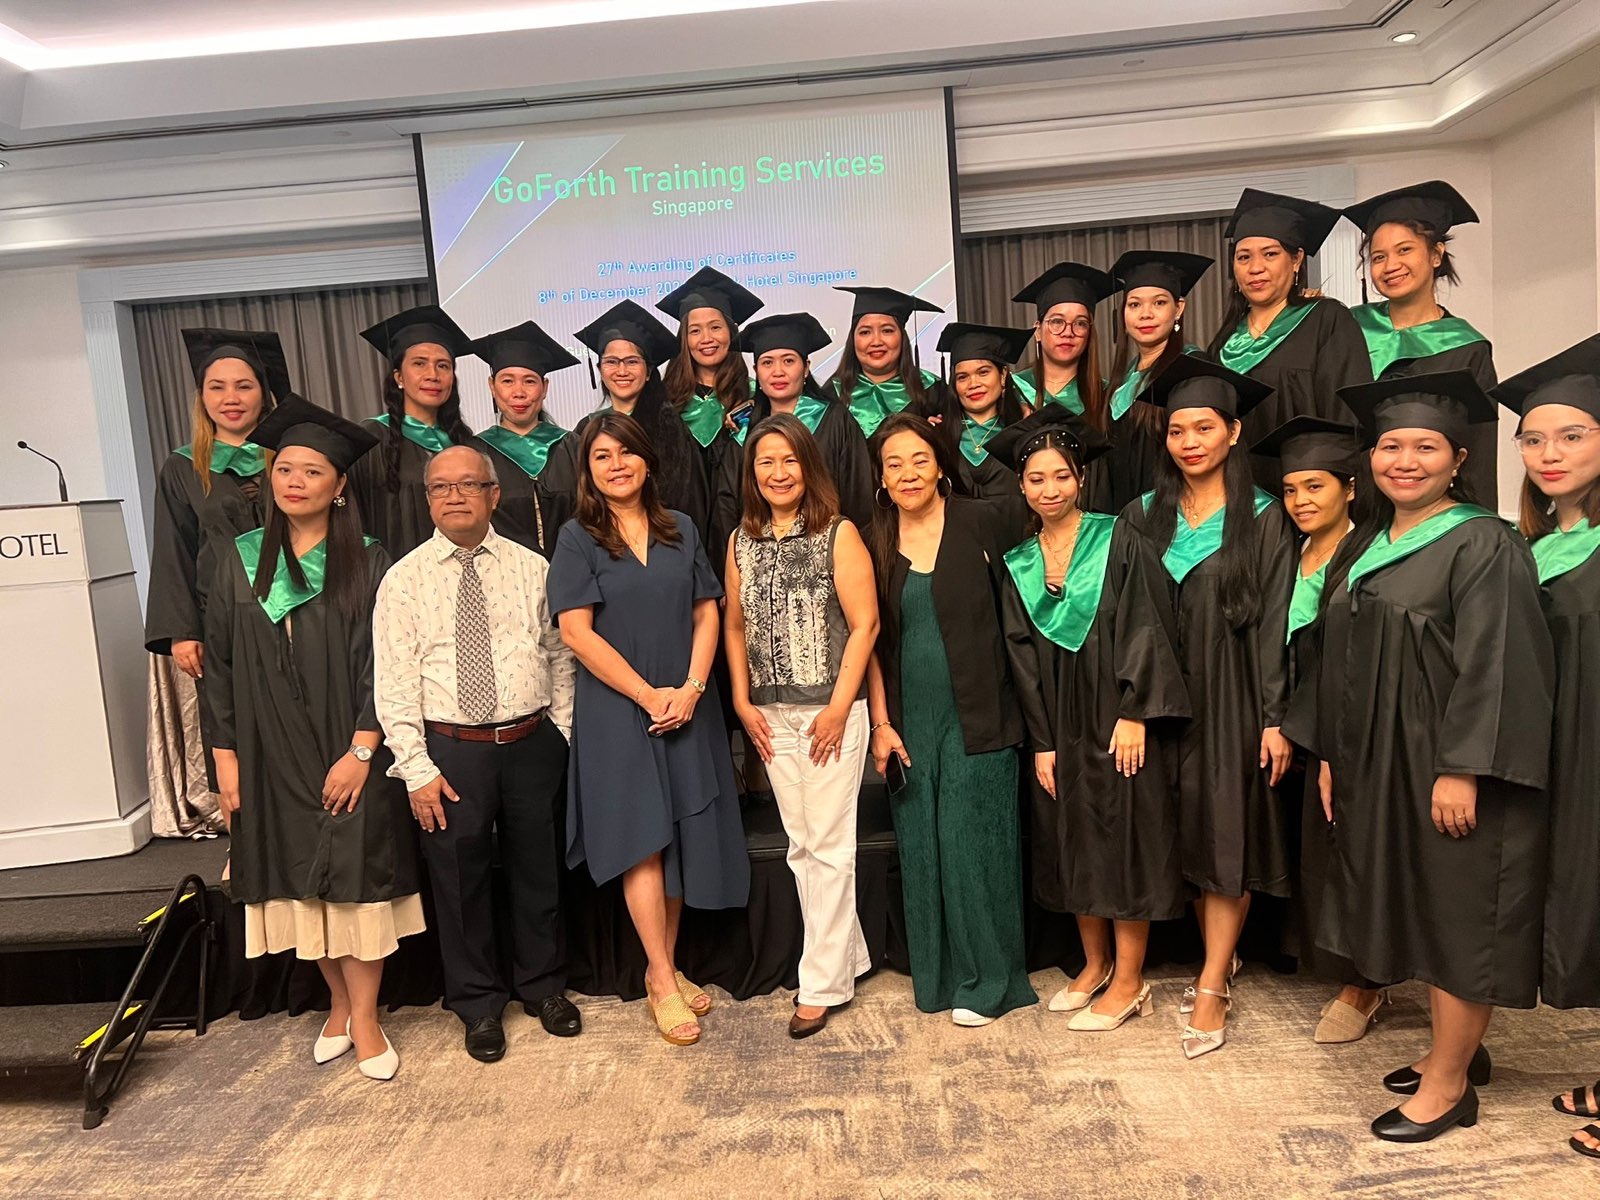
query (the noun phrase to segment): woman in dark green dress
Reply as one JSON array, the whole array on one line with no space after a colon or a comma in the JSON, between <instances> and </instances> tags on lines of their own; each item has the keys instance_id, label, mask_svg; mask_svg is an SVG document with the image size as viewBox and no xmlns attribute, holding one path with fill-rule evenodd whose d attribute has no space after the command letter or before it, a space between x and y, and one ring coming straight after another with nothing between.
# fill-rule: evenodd
<instances>
[{"instance_id":1,"label":"woman in dark green dress","mask_svg":"<svg viewBox=\"0 0 1600 1200\"><path fill-rule=\"evenodd\" d=\"M873 762L890 780L903 767L905 785L892 794L891 809L899 849L909 956L916 1004L924 1013L951 1011L955 1024L976 1027L1037 1000L1025 969L1017 750L1025 731L1011 682L998 608L1003 558L1012 541L995 509L981 501L949 496L956 466L944 442L926 420L906 412L887 417L871 441L883 498L869 538L880 588L880 637L868 678Z\"/></svg>"},{"instance_id":2,"label":"woman in dark green dress","mask_svg":"<svg viewBox=\"0 0 1600 1200\"><path fill-rule=\"evenodd\" d=\"M1526 473L1521 506L1521 530L1529 538L1546 598L1545 613L1554 643L1556 672L1550 789L1551 855L1545 912L1541 1000L1556 1008L1600 1008L1600 905L1595 884L1600 877L1600 695L1600 447L1600 335L1596 335L1501 384L1492 395L1520 417L1517 439ZM1554 1097L1554 1107L1563 1114L1592 1119L1600 1117L1600 1082ZM1600 1157L1600 1127L1592 1124L1574 1134L1570 1144L1581 1153Z\"/></svg>"},{"instance_id":3,"label":"woman in dark green dress","mask_svg":"<svg viewBox=\"0 0 1600 1200\"><path fill-rule=\"evenodd\" d=\"M1465 455L1465 426L1497 419L1495 406L1467 372L1393 379L1346 389L1340 395L1360 419L1377 491L1388 502L1374 527L1353 536L1361 551L1325 608L1321 659L1296 694L1284 729L1321 760L1325 812L1336 827L1321 944L1376 981L1418 980L1429 985L1432 1044L1422 1059L1388 1074L1385 1087L1412 1098L1372 1122L1374 1136L1390 1141L1421 1142L1478 1120L1476 1085L1488 1081L1490 1064L1481 1044L1494 1006L1530 1008L1536 1004L1548 849L1548 777L1555 667L1533 559L1522 539L1491 513L1459 500L1453 489Z\"/></svg>"},{"instance_id":4,"label":"woman in dark green dress","mask_svg":"<svg viewBox=\"0 0 1600 1200\"><path fill-rule=\"evenodd\" d=\"M472 441L494 461L501 494L492 516L496 532L550 559L559 529L571 515L571 499L548 488L541 482L552 448L568 434L545 411L549 374L577 364L576 360L532 321L474 340L472 351L490 365L490 392L497 411L497 423L480 432Z\"/></svg>"},{"instance_id":5,"label":"woman in dark green dress","mask_svg":"<svg viewBox=\"0 0 1600 1200\"><path fill-rule=\"evenodd\" d=\"M1032 518L1033 535L1005 555L1008 578L1002 597L1003 620L1014 678L1032 742L1037 781L1032 808L1033 891L1043 908L1075 915L1085 951L1086 968L1050 1001L1050 1010L1072 1012L1069 1029L1107 1031L1152 1010L1151 989L1142 976L1150 922L1181 916L1184 900L1175 805L1172 801L1176 721L1190 712L1176 647L1176 625L1164 573L1149 544L1124 519L1079 508L1085 463L1105 447L1085 447L1063 414L1044 413L1051 422L1027 432L1019 425L992 442L994 455L1015 464Z\"/></svg>"}]
</instances>

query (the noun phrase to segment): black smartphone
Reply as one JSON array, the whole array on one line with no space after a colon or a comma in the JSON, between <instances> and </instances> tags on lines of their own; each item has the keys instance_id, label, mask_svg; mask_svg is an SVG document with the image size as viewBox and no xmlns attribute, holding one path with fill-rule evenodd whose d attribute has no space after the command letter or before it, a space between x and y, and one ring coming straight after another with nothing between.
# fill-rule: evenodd
<instances>
[{"instance_id":1,"label":"black smartphone","mask_svg":"<svg viewBox=\"0 0 1600 1200\"><path fill-rule=\"evenodd\" d=\"M884 773L887 793L892 796L897 794L904 790L907 785L906 768L898 753L891 752Z\"/></svg>"}]
</instances>

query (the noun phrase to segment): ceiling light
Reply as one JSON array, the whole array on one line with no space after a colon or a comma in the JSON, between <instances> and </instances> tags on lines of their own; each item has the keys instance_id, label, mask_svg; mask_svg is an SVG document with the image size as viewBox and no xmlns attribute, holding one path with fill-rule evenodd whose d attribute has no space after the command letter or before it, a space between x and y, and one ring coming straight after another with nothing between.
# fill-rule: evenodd
<instances>
[{"instance_id":1,"label":"ceiling light","mask_svg":"<svg viewBox=\"0 0 1600 1200\"><path fill-rule=\"evenodd\" d=\"M0 169L7 167L11 164L6 160L0 160Z\"/></svg>"},{"instance_id":2,"label":"ceiling light","mask_svg":"<svg viewBox=\"0 0 1600 1200\"><path fill-rule=\"evenodd\" d=\"M1414 31L1404 31L1396 34L1392 36L1391 41L1397 44L1408 44L1416 41L1420 35Z\"/></svg>"},{"instance_id":3,"label":"ceiling light","mask_svg":"<svg viewBox=\"0 0 1600 1200\"><path fill-rule=\"evenodd\" d=\"M1143 58L1134 58L1123 61L1122 65L1125 67L1134 67L1144 64L1146 60Z\"/></svg>"}]
</instances>

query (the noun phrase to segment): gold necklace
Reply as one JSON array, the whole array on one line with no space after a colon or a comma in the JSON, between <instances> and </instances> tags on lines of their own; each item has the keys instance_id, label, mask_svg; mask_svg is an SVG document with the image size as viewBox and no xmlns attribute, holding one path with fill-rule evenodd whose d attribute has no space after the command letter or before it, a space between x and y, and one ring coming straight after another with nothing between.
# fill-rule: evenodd
<instances>
[{"instance_id":1,"label":"gold necklace","mask_svg":"<svg viewBox=\"0 0 1600 1200\"><path fill-rule=\"evenodd\" d=\"M1051 560L1064 578L1069 565L1081 522L1081 512L1074 517L1070 536L1065 547L1059 551L1051 543L1042 529L1039 536L1041 544L1045 549Z\"/></svg>"},{"instance_id":2,"label":"gold necklace","mask_svg":"<svg viewBox=\"0 0 1600 1200\"><path fill-rule=\"evenodd\" d=\"M770 522L771 527L774 539L779 540L785 537L792 530L799 519L798 515L781 524L775 521Z\"/></svg>"}]
</instances>

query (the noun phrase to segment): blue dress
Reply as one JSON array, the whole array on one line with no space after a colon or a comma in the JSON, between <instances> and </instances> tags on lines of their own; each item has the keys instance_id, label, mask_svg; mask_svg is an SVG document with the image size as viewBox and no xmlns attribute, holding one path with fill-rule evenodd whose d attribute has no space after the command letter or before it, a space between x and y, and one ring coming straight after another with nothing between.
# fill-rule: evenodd
<instances>
[{"instance_id":1,"label":"blue dress","mask_svg":"<svg viewBox=\"0 0 1600 1200\"><path fill-rule=\"evenodd\" d=\"M658 737L649 736L650 720L640 707L596 678L579 663L568 777L567 862L573 868L586 861L597 885L609 881L655 853L662 852L667 896L682 897L689 907L712 909L745 906L749 889L749 865L727 733L713 683L686 726ZM595 629L653 687L679 687L688 675L692 646L692 612L695 602L723 595L691 519L673 511L680 537L676 545L651 541L645 565L630 552L615 560L573 519L561 528L546 584L552 614L592 606Z\"/></svg>"}]
</instances>

